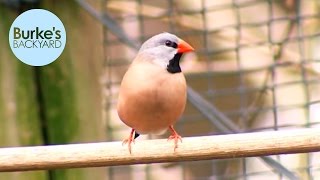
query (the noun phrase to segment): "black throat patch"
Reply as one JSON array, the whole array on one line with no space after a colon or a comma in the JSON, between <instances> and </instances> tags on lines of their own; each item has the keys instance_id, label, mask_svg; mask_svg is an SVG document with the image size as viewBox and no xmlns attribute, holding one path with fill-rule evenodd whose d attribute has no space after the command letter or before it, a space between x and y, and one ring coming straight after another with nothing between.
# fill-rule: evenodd
<instances>
[{"instance_id":1,"label":"black throat patch","mask_svg":"<svg viewBox=\"0 0 320 180\"><path fill-rule=\"evenodd\" d=\"M180 65L179 62L180 64L180 59L182 55L182 53L178 53L174 55L173 59L170 60L168 65L167 66L167 71L171 73L180 73L181 71Z\"/></svg>"}]
</instances>

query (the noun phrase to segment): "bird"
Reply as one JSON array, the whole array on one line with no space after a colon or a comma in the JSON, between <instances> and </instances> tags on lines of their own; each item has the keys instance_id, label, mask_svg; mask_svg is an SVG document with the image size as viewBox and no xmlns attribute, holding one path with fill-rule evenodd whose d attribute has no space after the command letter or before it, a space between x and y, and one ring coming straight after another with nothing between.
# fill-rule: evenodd
<instances>
[{"instance_id":1,"label":"bird","mask_svg":"<svg viewBox=\"0 0 320 180\"><path fill-rule=\"evenodd\" d=\"M178 147L178 141L182 142L182 138L176 131L173 126L182 115L186 106L187 96L187 89L186 80L181 70L180 64L180 60L183 54L195 50L192 46L175 35L167 32L164 32L153 36L144 42L141 46L136 56L130 65L121 82L118 99L117 110L120 120L125 124L131 128L130 136L123 141L123 145L128 143L128 149L131 155L131 143L141 134L161 134L170 129L171 134L167 140L174 140L174 153Z\"/></svg>"}]
</instances>

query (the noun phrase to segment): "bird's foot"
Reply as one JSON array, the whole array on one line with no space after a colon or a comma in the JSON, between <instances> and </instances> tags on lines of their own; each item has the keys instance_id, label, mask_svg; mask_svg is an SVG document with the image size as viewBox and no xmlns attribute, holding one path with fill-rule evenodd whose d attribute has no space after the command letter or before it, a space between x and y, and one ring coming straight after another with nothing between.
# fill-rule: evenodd
<instances>
[{"instance_id":1,"label":"bird's foot","mask_svg":"<svg viewBox=\"0 0 320 180\"><path fill-rule=\"evenodd\" d=\"M130 134L128 138L123 140L122 145L128 144L128 148L130 155L131 153L131 144L132 142L135 143L135 136L134 138L135 131L136 130L132 129Z\"/></svg>"},{"instance_id":2,"label":"bird's foot","mask_svg":"<svg viewBox=\"0 0 320 180\"><path fill-rule=\"evenodd\" d=\"M169 128L172 134L169 136L168 141L170 140L174 140L174 152L176 152L176 150L178 147L178 142L179 140L182 144L182 139L180 135L174 130L173 126L170 126Z\"/></svg>"}]
</instances>

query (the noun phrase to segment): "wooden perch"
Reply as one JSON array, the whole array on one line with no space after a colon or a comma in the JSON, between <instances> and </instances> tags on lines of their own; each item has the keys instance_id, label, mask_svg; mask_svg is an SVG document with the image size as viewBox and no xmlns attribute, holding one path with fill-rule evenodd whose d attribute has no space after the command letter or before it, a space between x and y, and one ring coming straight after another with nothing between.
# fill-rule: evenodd
<instances>
[{"instance_id":1,"label":"wooden perch","mask_svg":"<svg viewBox=\"0 0 320 180\"><path fill-rule=\"evenodd\" d=\"M15 171L38 170L66 168L92 167L125 165L149 163L171 162L215 159L245 157L274 155L281 154L302 153L320 151L320 129L301 129L299 130L274 131L268 132L248 133L238 134L209 136L184 138L175 153L173 150L173 142L162 139L158 140L136 140L136 144L132 144L132 154L129 154L127 146L122 146L122 142L112 142L79 144L26 147L0 148L0 171Z\"/></svg>"}]
</instances>

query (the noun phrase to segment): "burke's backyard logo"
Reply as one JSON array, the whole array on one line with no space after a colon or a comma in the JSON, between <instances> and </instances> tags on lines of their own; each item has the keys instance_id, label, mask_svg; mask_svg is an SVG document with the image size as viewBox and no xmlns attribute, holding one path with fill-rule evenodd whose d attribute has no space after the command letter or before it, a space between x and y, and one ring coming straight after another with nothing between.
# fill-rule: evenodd
<instances>
[{"instance_id":1,"label":"burke's backyard logo","mask_svg":"<svg viewBox=\"0 0 320 180\"><path fill-rule=\"evenodd\" d=\"M35 30L22 30L18 27L14 27L13 33L14 33L13 47L16 48L60 48L62 44L61 40L60 42L61 36L61 31L56 29L54 26L51 30L42 30L38 27L37 26Z\"/></svg>"},{"instance_id":2,"label":"burke's backyard logo","mask_svg":"<svg viewBox=\"0 0 320 180\"><path fill-rule=\"evenodd\" d=\"M42 9L33 9L25 12L19 15L15 20L11 26L9 33L9 43L12 50L15 56L21 61L29 65L36 66L43 66L51 63L59 57L63 51L66 43L66 34L64 26L60 19L54 14L49 11Z\"/></svg>"}]
</instances>

